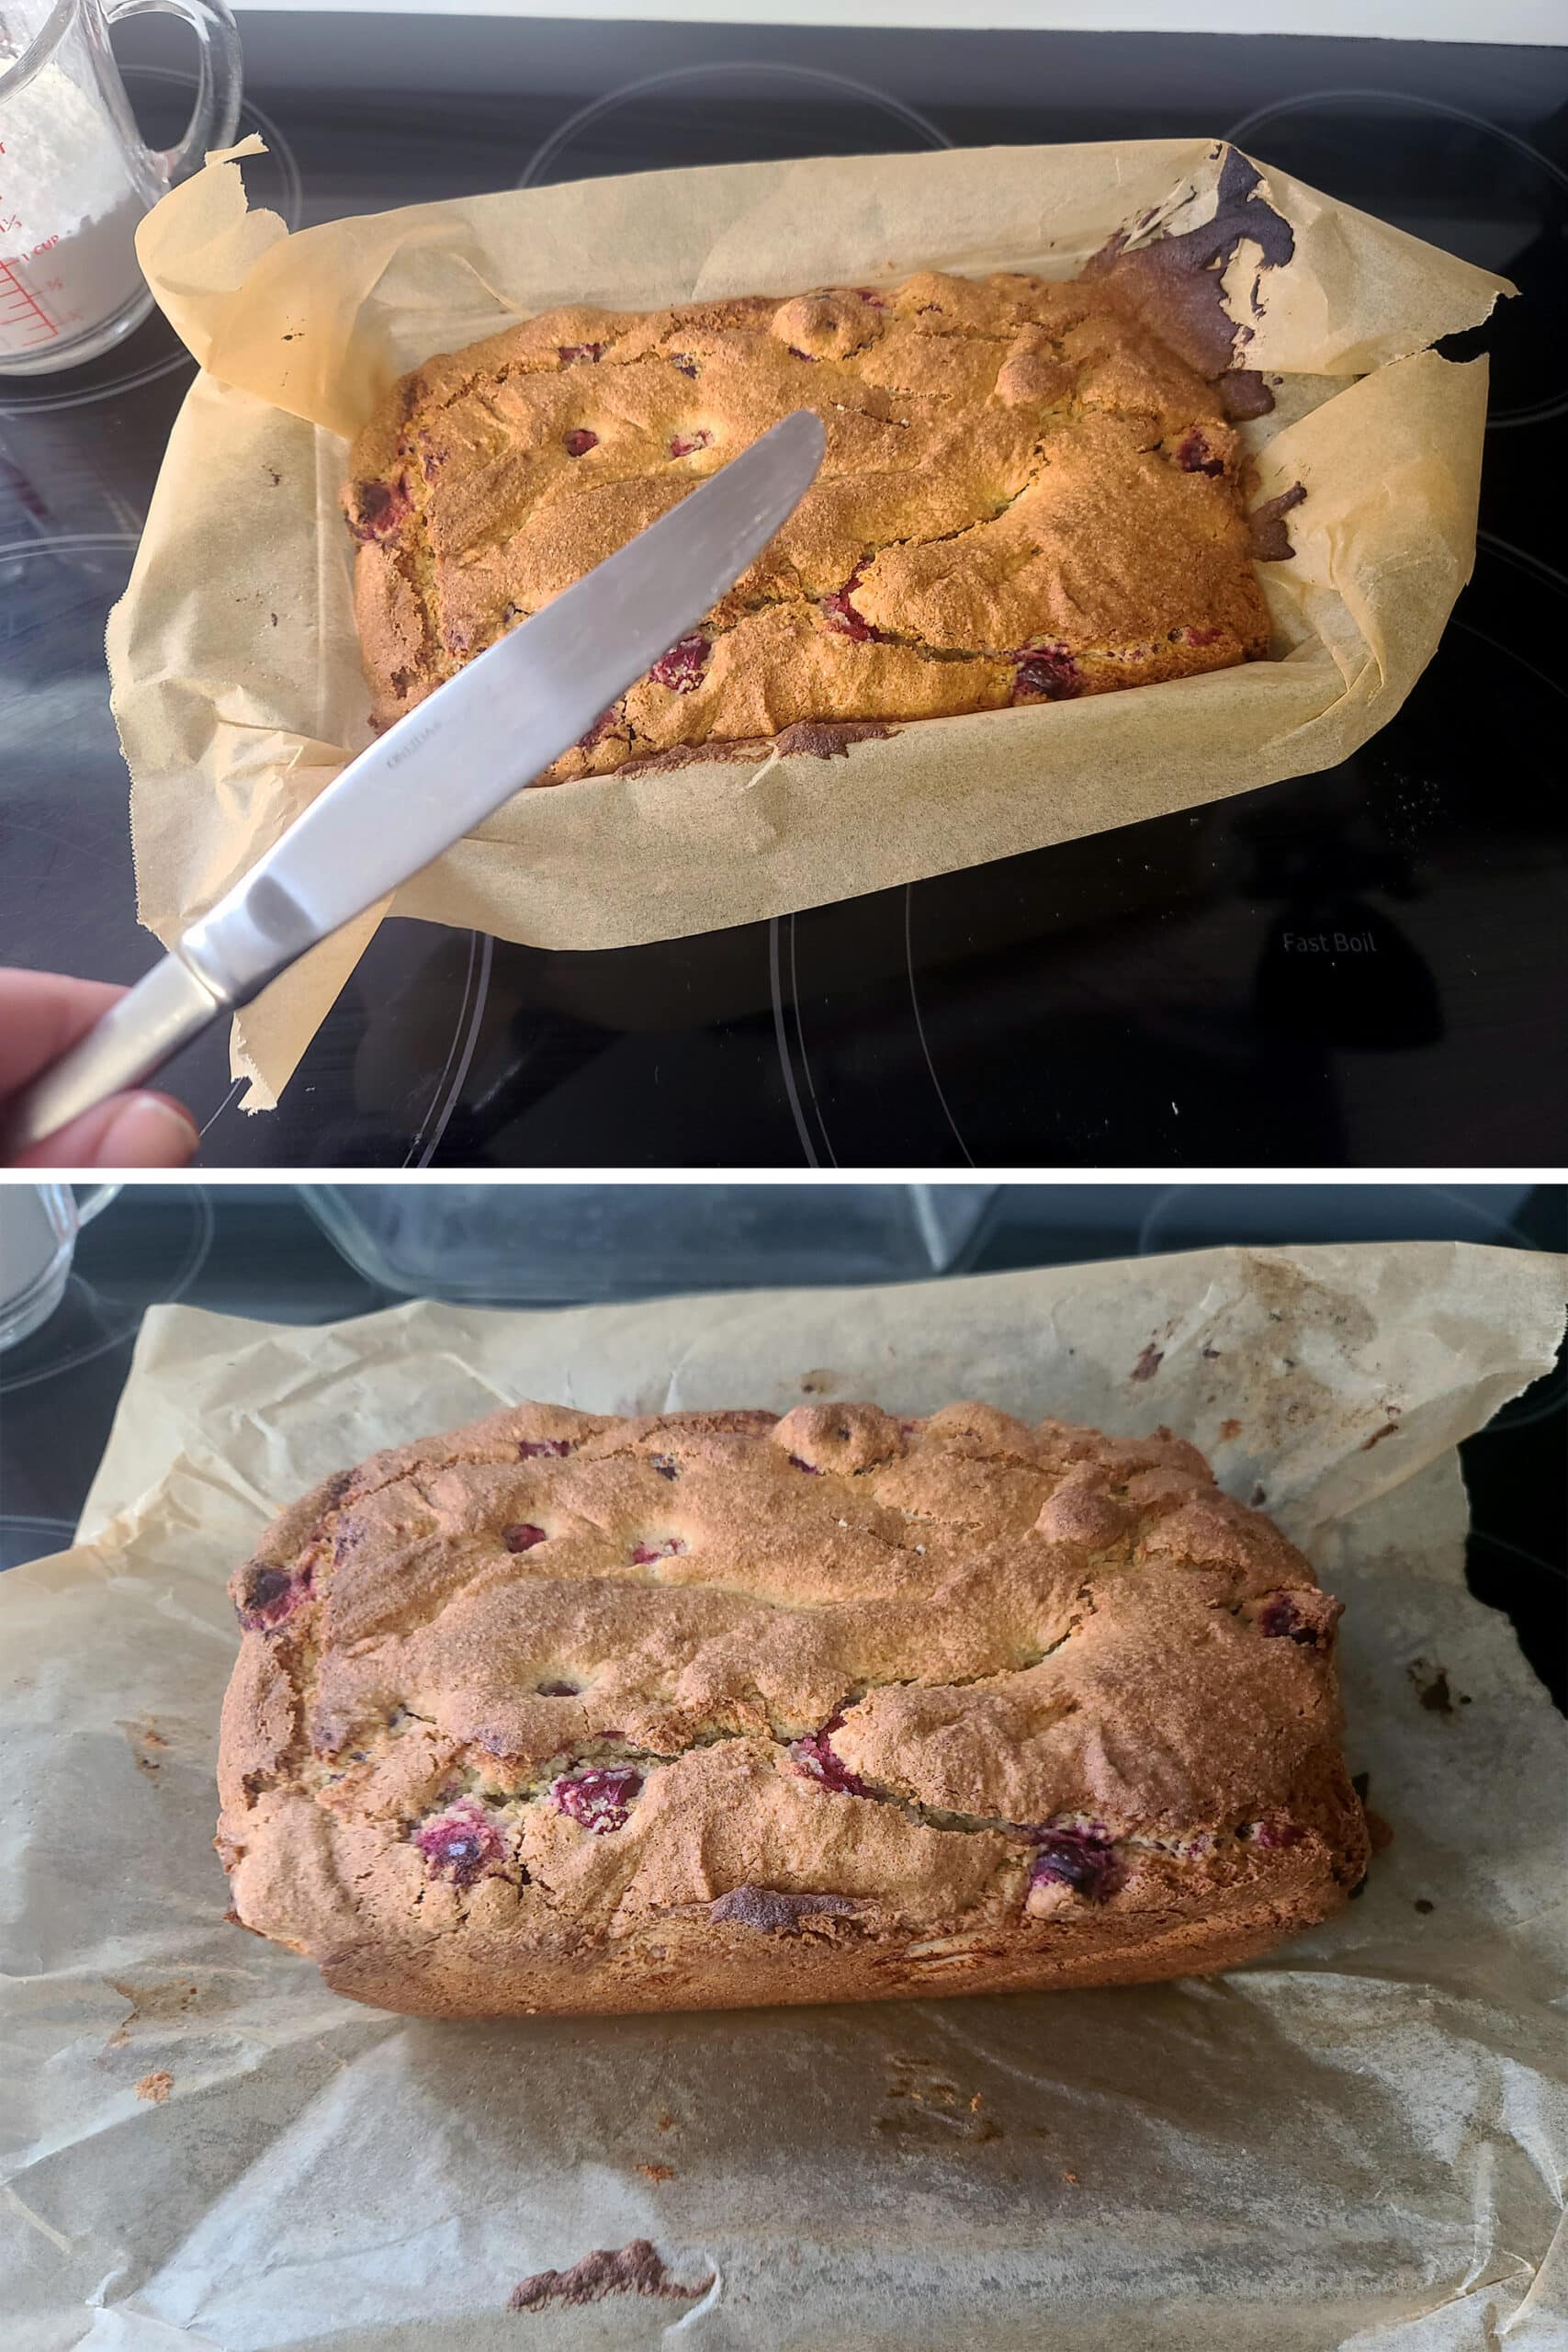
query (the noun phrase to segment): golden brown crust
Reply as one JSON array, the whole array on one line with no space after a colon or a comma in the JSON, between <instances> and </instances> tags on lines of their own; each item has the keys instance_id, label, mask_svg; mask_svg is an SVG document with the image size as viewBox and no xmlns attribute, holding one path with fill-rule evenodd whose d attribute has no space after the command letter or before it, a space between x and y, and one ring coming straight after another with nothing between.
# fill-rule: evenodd
<instances>
[{"instance_id":1,"label":"golden brown crust","mask_svg":"<svg viewBox=\"0 0 1568 2352\"><path fill-rule=\"evenodd\" d=\"M380 1454L287 1512L231 1585L245 1630L222 1721L220 1839L239 1921L315 1958L338 1989L389 2007L436 2014L714 2007L1125 1981L1230 1965L1337 1908L1366 1866L1365 1824L1340 1760L1332 1642L1338 1610L1277 1529L1220 1493L1196 1450L1166 1432L1129 1442L964 1403L917 1422L856 1405L615 1419L526 1404L452 1435Z\"/></svg>"},{"instance_id":2,"label":"golden brown crust","mask_svg":"<svg viewBox=\"0 0 1568 2352\"><path fill-rule=\"evenodd\" d=\"M805 405L822 416L829 449L818 481L770 547L713 613L548 773L553 782L606 773L682 749L769 743L790 729L860 722L881 726L1101 692L1233 665L1267 650L1268 620L1242 511L1243 457L1223 392L1157 339L1113 271L1062 284L1010 272L977 281L925 271L895 288L693 304L646 314L567 307L423 367L397 384L356 441L343 502L356 538L355 608L378 724L401 716L475 654L558 594L784 415Z\"/></svg>"}]
</instances>

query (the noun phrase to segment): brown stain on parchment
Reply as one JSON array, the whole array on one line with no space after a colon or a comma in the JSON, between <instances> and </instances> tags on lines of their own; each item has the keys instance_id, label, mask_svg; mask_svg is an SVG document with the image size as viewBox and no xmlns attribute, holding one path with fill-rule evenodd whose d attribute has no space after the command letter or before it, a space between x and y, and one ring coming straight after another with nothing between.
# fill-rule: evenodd
<instances>
[{"instance_id":1,"label":"brown stain on parchment","mask_svg":"<svg viewBox=\"0 0 1568 2352\"><path fill-rule=\"evenodd\" d=\"M162 1755L170 1746L169 1738L158 1725L154 1718L135 1720L117 1719L116 1726L126 1737L138 1770L151 1776L155 1776L161 1768Z\"/></svg>"},{"instance_id":2,"label":"brown stain on parchment","mask_svg":"<svg viewBox=\"0 0 1568 2352\"><path fill-rule=\"evenodd\" d=\"M1294 552L1283 517L1306 498L1306 491L1299 481L1283 492L1250 511L1247 519L1250 551L1257 562L1293 560Z\"/></svg>"},{"instance_id":3,"label":"brown stain on parchment","mask_svg":"<svg viewBox=\"0 0 1568 2352\"><path fill-rule=\"evenodd\" d=\"M1346 1453L1365 1444L1370 1410L1390 1428L1397 1422L1403 1406L1386 1397L1371 1408L1364 1397L1348 1401L1301 1361L1308 1337L1327 1340L1335 1356L1345 1357L1373 1340L1378 1325L1370 1310L1341 1290L1334 1289L1290 1259L1261 1251L1246 1251L1244 1300L1202 1334L1200 1356L1210 1366L1199 1403L1225 1417L1221 1437L1245 1435L1249 1451L1259 1458L1287 1453L1303 1430L1344 1431ZM1266 1498L1257 1490L1249 1498L1256 1509ZM1255 1328L1260 1307L1268 1334Z\"/></svg>"},{"instance_id":4,"label":"brown stain on parchment","mask_svg":"<svg viewBox=\"0 0 1568 2352\"><path fill-rule=\"evenodd\" d=\"M1336 1330L1348 1344L1362 1344L1373 1339L1377 1326L1371 1312L1344 1292L1332 1289L1292 1260L1258 1251L1247 1253L1249 1291L1273 1320L1288 1320L1299 1329L1321 1329Z\"/></svg>"},{"instance_id":5,"label":"brown stain on parchment","mask_svg":"<svg viewBox=\"0 0 1568 2352\"><path fill-rule=\"evenodd\" d=\"M205 1728L177 1718L149 1715L116 1720L116 1726L126 1739L138 1770L155 1779L164 1762L178 1755L201 1755L208 1747L209 1735Z\"/></svg>"},{"instance_id":6,"label":"brown stain on parchment","mask_svg":"<svg viewBox=\"0 0 1568 2352\"><path fill-rule=\"evenodd\" d=\"M1220 379L1239 361L1244 345L1255 336L1252 323L1234 318L1225 304L1224 268L1245 242L1257 247L1260 257L1247 303L1255 320L1264 315L1264 274L1291 261L1296 245L1290 221L1266 200L1261 175L1240 150L1227 146L1216 152L1222 163L1210 220L1186 231L1166 228L1141 245L1134 241L1154 227L1158 212L1144 214L1116 233L1085 266L1084 275L1105 282L1122 306L1131 311L1203 377Z\"/></svg>"},{"instance_id":7,"label":"brown stain on parchment","mask_svg":"<svg viewBox=\"0 0 1568 2352\"><path fill-rule=\"evenodd\" d=\"M1245 1295L1235 1306L1217 1314L1209 1326L1174 1341L1174 1321L1151 1336L1126 1378L1141 1385L1156 1379L1175 1343L1185 1366L1194 1340L1201 1366L1190 1419L1196 1434L1213 1414L1216 1442L1240 1441L1256 1455L1287 1452L1303 1430L1338 1427L1361 1444L1369 1408L1364 1400L1348 1407L1327 1382L1304 1367L1301 1354L1308 1333L1330 1333L1336 1353L1348 1353L1372 1338L1377 1325L1367 1309L1288 1259L1259 1251L1238 1251L1246 1262ZM1397 1401L1383 1399L1374 1408L1392 1428L1403 1408ZM1267 1507L1267 1490L1258 1483L1247 1498L1253 1509Z\"/></svg>"},{"instance_id":8,"label":"brown stain on parchment","mask_svg":"<svg viewBox=\"0 0 1568 2352\"><path fill-rule=\"evenodd\" d=\"M137 2098L161 2104L168 2099L174 2086L174 2076L166 2070L156 2070L141 2077L134 2086Z\"/></svg>"},{"instance_id":9,"label":"brown stain on parchment","mask_svg":"<svg viewBox=\"0 0 1568 2352\"><path fill-rule=\"evenodd\" d=\"M707 2293L715 2282L712 2273L698 2285L684 2285L671 2278L650 2241L639 2238L618 2249L597 2249L565 2269L547 2269L520 2281L508 2298L507 2309L516 2312L540 2311L554 2303L565 2306L593 2303L613 2295L629 2293L671 2300L694 2301Z\"/></svg>"},{"instance_id":10,"label":"brown stain on parchment","mask_svg":"<svg viewBox=\"0 0 1568 2352\"><path fill-rule=\"evenodd\" d=\"M904 2143L942 2145L981 2144L1002 2137L1002 2127L987 2113L984 2093L964 2090L959 2084L911 2060L892 2059L888 2086L884 2096L885 2112L874 2119L876 2132Z\"/></svg>"},{"instance_id":11,"label":"brown stain on parchment","mask_svg":"<svg viewBox=\"0 0 1568 2352\"><path fill-rule=\"evenodd\" d=\"M139 2028L148 2025L164 2026L186 2015L199 1999L199 1983L186 1977L149 1984L105 1978L112 1990L130 2004L130 2013L106 2040L105 2051L125 2045Z\"/></svg>"},{"instance_id":12,"label":"brown stain on parchment","mask_svg":"<svg viewBox=\"0 0 1568 2352\"><path fill-rule=\"evenodd\" d=\"M1408 1664L1406 1671L1422 1708L1447 1720L1454 1720L1459 1708L1472 1703L1469 1695L1453 1691L1447 1668L1423 1657L1418 1657Z\"/></svg>"}]
</instances>

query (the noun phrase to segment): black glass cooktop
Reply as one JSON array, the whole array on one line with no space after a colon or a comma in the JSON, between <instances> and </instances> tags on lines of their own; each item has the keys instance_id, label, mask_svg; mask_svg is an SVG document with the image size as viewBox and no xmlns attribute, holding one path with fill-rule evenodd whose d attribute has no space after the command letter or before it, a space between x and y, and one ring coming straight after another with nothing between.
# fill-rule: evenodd
<instances>
[{"instance_id":1,"label":"black glass cooktop","mask_svg":"<svg viewBox=\"0 0 1568 2352\"><path fill-rule=\"evenodd\" d=\"M1555 487L1568 414L1568 51L1302 40L839 31L245 13L248 129L268 142L246 185L293 225L446 195L626 170L837 151L1224 132L1291 172L1514 278L1524 297L1458 348L1490 347L1494 372L1476 571L1437 656L1401 715L1345 766L1188 813L723 934L614 953L555 955L402 920L386 923L309 1052L277 1114L243 1114L218 1036L189 1051L172 1075L204 1123L208 1165L1509 1165L1568 1160L1568 1099L1555 1079L1565 1023L1568 568ZM8 961L130 980L157 952L134 922L124 773L108 714L102 643L192 363L156 317L108 358L74 375L0 380L0 954ZM134 105L153 144L177 136L193 76L172 35L142 18L120 48ZM1287 950L1286 935L1325 937L1326 954Z\"/></svg>"}]
</instances>

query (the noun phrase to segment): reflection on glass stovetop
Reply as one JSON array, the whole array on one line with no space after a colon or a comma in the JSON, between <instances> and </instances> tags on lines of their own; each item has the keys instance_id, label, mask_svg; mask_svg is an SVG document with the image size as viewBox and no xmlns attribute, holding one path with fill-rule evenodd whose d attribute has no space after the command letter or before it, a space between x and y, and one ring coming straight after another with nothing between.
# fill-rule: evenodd
<instances>
[{"instance_id":1,"label":"reflection on glass stovetop","mask_svg":"<svg viewBox=\"0 0 1568 2352\"><path fill-rule=\"evenodd\" d=\"M373 23L290 17L288 42L253 17L245 129L267 142L247 185L292 225L437 195L683 163L1020 140L1231 131L1256 153L1517 279L1526 297L1461 347L1489 345L1495 375L1476 572L1434 662L1400 716L1345 767L1089 840L721 934L608 954L554 955L403 920L384 925L273 1114L246 1114L220 1035L191 1048L171 1076L204 1120L210 1165L1531 1164L1568 1159L1562 1091L1549 1084L1565 1023L1562 741L1568 574L1537 486L1568 416L1568 54L1378 43L1375 75L1357 43L819 34L803 30L452 23L397 19L404 74L365 72ZM132 978L157 952L133 916L122 767L107 705L102 627L125 582L162 449L192 367L158 318L88 371L0 385L0 924L6 960ZM137 50L127 80L148 136L166 143L190 93L188 70Z\"/></svg>"}]
</instances>

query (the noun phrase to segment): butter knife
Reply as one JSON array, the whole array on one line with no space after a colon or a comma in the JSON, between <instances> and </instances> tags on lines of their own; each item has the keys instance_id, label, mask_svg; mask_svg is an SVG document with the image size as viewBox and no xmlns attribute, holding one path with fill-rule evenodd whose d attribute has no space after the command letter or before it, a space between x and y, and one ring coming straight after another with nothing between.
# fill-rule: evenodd
<instances>
[{"instance_id":1,"label":"butter knife","mask_svg":"<svg viewBox=\"0 0 1568 2352\"><path fill-rule=\"evenodd\" d=\"M802 410L784 419L613 556L466 666L354 759L246 875L89 1032L17 1097L4 1125L8 1155L46 1138L111 1094L141 1084L211 1023L247 1003L299 956L403 883L540 775L703 616L754 560L810 487L824 456L824 431L817 415Z\"/></svg>"}]
</instances>

